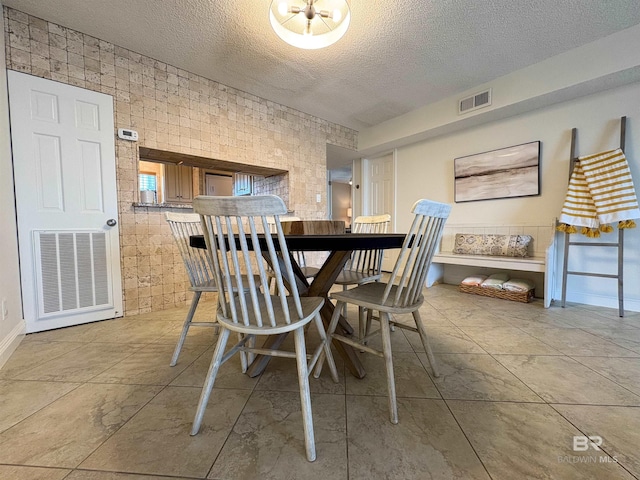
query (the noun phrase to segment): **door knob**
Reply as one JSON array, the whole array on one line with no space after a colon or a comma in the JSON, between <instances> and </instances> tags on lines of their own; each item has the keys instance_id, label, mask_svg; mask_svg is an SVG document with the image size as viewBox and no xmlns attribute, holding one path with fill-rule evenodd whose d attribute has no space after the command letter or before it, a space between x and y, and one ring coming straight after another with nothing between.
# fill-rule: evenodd
<instances>
[{"instance_id":1,"label":"door knob","mask_svg":"<svg viewBox=\"0 0 640 480\"><path fill-rule=\"evenodd\" d=\"M106 225L110 227L112 227L116 225L117 223L118 222L114 219L110 219L106 221Z\"/></svg>"}]
</instances>

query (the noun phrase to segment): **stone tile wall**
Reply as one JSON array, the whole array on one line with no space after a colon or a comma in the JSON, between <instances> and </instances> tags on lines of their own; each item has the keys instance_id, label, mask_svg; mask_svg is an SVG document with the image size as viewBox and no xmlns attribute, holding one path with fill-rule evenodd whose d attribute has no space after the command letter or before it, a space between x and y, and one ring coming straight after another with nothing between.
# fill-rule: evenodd
<instances>
[{"instance_id":1,"label":"stone tile wall","mask_svg":"<svg viewBox=\"0 0 640 480\"><path fill-rule=\"evenodd\" d=\"M295 215L305 218L323 218L327 209L326 188L326 143L349 148L356 148L357 132L210 80L102 40L29 15L6 6L3 10L7 68L112 95L115 109L115 128L134 128L139 134L138 144L116 139L117 172L123 280L125 300L125 316L169 308L189 300L188 282L181 259L163 217L163 209L131 206L137 199L138 145L177 152L288 170L288 175L263 179L256 183L256 191L281 195ZM316 203L316 194L322 194L322 203Z\"/></svg>"}]
</instances>

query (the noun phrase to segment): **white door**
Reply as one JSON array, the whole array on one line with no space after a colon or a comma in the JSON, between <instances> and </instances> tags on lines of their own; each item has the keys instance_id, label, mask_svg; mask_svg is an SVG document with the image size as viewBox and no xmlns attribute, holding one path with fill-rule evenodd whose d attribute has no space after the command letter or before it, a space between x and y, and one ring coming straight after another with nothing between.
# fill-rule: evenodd
<instances>
[{"instance_id":1,"label":"white door","mask_svg":"<svg viewBox=\"0 0 640 480\"><path fill-rule=\"evenodd\" d=\"M122 291L119 246L113 112L113 101L111 96L8 70L11 127L24 317L27 325L27 332L34 332L122 316Z\"/></svg>"},{"instance_id":2,"label":"white door","mask_svg":"<svg viewBox=\"0 0 640 480\"><path fill-rule=\"evenodd\" d=\"M392 216L389 231L393 233L395 224L395 165L393 152L389 154L378 158L365 160L365 176L363 184L364 192L364 215L372 215L388 213ZM382 267L386 271L391 271L394 265L398 252L391 250L385 250Z\"/></svg>"}]
</instances>

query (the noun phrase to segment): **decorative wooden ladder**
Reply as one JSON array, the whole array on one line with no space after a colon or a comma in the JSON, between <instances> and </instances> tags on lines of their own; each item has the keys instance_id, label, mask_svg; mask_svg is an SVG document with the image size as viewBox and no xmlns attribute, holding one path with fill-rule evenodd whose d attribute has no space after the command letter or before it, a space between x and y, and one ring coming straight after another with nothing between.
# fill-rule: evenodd
<instances>
[{"instance_id":1,"label":"decorative wooden ladder","mask_svg":"<svg viewBox=\"0 0 640 480\"><path fill-rule=\"evenodd\" d=\"M568 275L575 275L617 279L618 283L618 308L620 317L624 317L623 280L623 263L624 229L618 228L618 238L617 242L589 242L571 241L569 233L565 232L562 281L562 296L561 305L564 309L566 302L566 295L567 279ZM617 248L618 267L617 274L607 274L590 272L572 271L568 270L569 246L590 246L613 247ZM572 128L569 176L570 179L577 161L576 148L576 140L577 128ZM621 117L620 146L623 152L625 147L626 125L626 116Z\"/></svg>"}]
</instances>

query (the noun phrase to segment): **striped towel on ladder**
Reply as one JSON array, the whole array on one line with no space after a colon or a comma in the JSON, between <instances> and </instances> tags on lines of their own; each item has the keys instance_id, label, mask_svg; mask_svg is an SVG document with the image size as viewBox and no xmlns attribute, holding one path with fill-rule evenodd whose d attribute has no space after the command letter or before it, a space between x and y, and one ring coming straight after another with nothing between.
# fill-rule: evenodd
<instances>
[{"instance_id":1,"label":"striped towel on ladder","mask_svg":"<svg viewBox=\"0 0 640 480\"><path fill-rule=\"evenodd\" d=\"M609 232L613 230L610 224L618 221L618 228L631 228L635 227L634 219L640 218L640 211L629 167L623 151L617 149L587 156L579 157L571 176L567 193L559 220L561 223L557 230L573 233L578 231L576 227L582 227L580 232L590 237L598 237L600 231Z\"/></svg>"}]
</instances>

